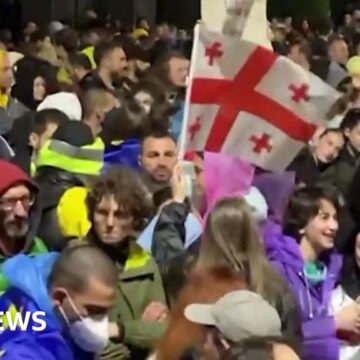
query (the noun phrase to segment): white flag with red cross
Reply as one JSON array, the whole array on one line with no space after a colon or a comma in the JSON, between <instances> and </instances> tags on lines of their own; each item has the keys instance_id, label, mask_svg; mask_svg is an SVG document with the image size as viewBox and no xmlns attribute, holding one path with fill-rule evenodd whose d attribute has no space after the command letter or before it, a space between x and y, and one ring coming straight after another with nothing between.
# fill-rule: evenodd
<instances>
[{"instance_id":1,"label":"white flag with red cross","mask_svg":"<svg viewBox=\"0 0 360 360\"><path fill-rule=\"evenodd\" d=\"M187 96L182 142L182 146L187 150L218 152L240 156L251 163L271 171L283 171L313 134L318 127L323 125L326 113L339 96L337 92L314 75L286 58L277 55L269 50L252 43L209 30L203 25L196 26L189 85Z\"/></svg>"}]
</instances>

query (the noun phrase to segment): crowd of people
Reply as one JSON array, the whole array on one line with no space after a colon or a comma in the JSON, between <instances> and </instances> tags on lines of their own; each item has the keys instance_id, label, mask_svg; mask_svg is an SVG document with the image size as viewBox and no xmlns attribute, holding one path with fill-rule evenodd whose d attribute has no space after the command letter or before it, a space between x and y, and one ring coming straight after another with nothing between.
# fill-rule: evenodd
<instances>
[{"instance_id":1,"label":"crowd of people","mask_svg":"<svg viewBox=\"0 0 360 360\"><path fill-rule=\"evenodd\" d=\"M328 118L283 174L274 174L255 167L238 157L208 152L189 152L180 161L178 144L183 124L184 104L190 64L191 36L164 23L152 29L144 18L130 31L121 28L120 24L101 23L94 12L87 27L76 29L54 21L45 30L30 22L26 27L22 43L14 44L7 31L0 32L0 306L2 331L0 335L0 358L37 360L144 359L171 360L192 359L271 360L360 360L360 189L360 96L359 9L344 17L344 25L335 31L326 20L314 27L305 20L298 29L291 19L275 19L270 23L274 50L319 76L343 94L329 111ZM45 312L46 328L35 332L33 317L25 329L11 327L11 320L37 311Z\"/></svg>"}]
</instances>

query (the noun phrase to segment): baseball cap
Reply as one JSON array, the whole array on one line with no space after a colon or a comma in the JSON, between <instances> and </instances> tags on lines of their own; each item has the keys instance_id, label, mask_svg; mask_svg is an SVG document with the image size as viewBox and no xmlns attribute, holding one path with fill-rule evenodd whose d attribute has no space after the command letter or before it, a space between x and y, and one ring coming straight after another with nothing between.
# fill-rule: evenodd
<instances>
[{"instance_id":1,"label":"baseball cap","mask_svg":"<svg viewBox=\"0 0 360 360\"><path fill-rule=\"evenodd\" d=\"M220 331L225 338L235 343L254 337L281 336L281 320L276 310L258 294L245 290L231 292L227 294L214 304L192 304L186 307L184 313L185 317L191 322L207 326L214 326Z\"/></svg>"}]
</instances>

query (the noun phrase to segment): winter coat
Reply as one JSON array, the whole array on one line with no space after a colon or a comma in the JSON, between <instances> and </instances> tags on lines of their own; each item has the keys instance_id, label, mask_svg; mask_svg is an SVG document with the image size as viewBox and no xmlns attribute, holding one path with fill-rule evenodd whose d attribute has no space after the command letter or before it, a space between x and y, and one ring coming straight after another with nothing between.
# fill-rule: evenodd
<instances>
[{"instance_id":1,"label":"winter coat","mask_svg":"<svg viewBox=\"0 0 360 360\"><path fill-rule=\"evenodd\" d=\"M54 311L53 305L49 296L47 286L50 273L58 254L52 253L31 258L24 255L19 255L7 261L3 267L5 275L9 280L10 284L10 288L0 299L0 311L14 314L19 311L23 313L39 311L45 312L45 316L46 328L41 331L33 331L32 326L39 326L39 324L35 323L31 319L26 331L21 331L18 327L15 331L7 327L0 337L0 358L6 360L95 360L94 354L86 353L73 343L73 341L66 335L65 330Z\"/></svg>"},{"instance_id":2,"label":"winter coat","mask_svg":"<svg viewBox=\"0 0 360 360\"><path fill-rule=\"evenodd\" d=\"M186 250L185 239L186 241L186 230L185 225L190 209L189 205L186 203L176 203L174 202L164 207L161 211L157 222L155 226L153 236L151 248L151 252L157 262L161 266L166 264L170 261L175 258Z\"/></svg>"},{"instance_id":3,"label":"winter coat","mask_svg":"<svg viewBox=\"0 0 360 360\"><path fill-rule=\"evenodd\" d=\"M147 243L146 239L151 241L151 252L159 266L167 296L169 303L176 299L178 293L186 282L188 273L192 267L192 265L197 258L202 230L201 223L193 214L189 214L189 208L188 204L172 203L163 208L157 220L152 234L141 241Z\"/></svg>"},{"instance_id":4,"label":"winter coat","mask_svg":"<svg viewBox=\"0 0 360 360\"><path fill-rule=\"evenodd\" d=\"M328 165L319 165L316 161L310 149L306 147L299 153L288 167L286 171L294 171L296 175L296 181L299 183L303 183L309 186L317 184L319 182L321 174L330 166Z\"/></svg>"},{"instance_id":5,"label":"winter coat","mask_svg":"<svg viewBox=\"0 0 360 360\"><path fill-rule=\"evenodd\" d=\"M103 249L116 263L119 269L119 293L118 300L110 316L110 321L123 324L125 332L123 344L112 343L106 348L100 358L105 360L120 359L127 359L130 351L132 360L141 360L145 358L149 351L162 336L166 328L166 322L143 321L141 318L148 305L154 302L166 303L165 293L157 264L151 256L134 242L130 247L129 254L124 266L117 261L117 257L113 250L99 243L94 235L89 235L86 241ZM71 242L71 247L79 243L79 240Z\"/></svg>"},{"instance_id":6,"label":"winter coat","mask_svg":"<svg viewBox=\"0 0 360 360\"><path fill-rule=\"evenodd\" d=\"M339 360L339 341L336 336L336 327L334 318L330 313L329 309L331 293L334 288L342 266L342 258L334 251L326 255L322 260L325 264L327 268L327 276L325 280L317 286L313 285L306 279L304 271L304 260L300 251L299 245L295 239L283 235L280 226L269 224L265 232L265 243L267 254L269 259L288 283L298 301L302 324L302 329L304 340L304 360Z\"/></svg>"},{"instance_id":7,"label":"winter coat","mask_svg":"<svg viewBox=\"0 0 360 360\"><path fill-rule=\"evenodd\" d=\"M29 143L29 138L32 131L33 126L34 122L34 118L35 112L29 111L20 117L15 119L11 130L8 135L9 145L14 149L15 155L12 161L23 169L27 174L31 174L31 161L33 150Z\"/></svg>"},{"instance_id":8,"label":"winter coat","mask_svg":"<svg viewBox=\"0 0 360 360\"><path fill-rule=\"evenodd\" d=\"M77 186L83 186L83 183L79 177L72 173L59 169L51 167L42 167L37 171L36 181L40 189L41 209L41 221L37 235L42 238L50 250L56 251L60 251L65 247L67 240L62 233L57 216L57 207L61 198L66 191L71 188Z\"/></svg>"},{"instance_id":9,"label":"winter coat","mask_svg":"<svg viewBox=\"0 0 360 360\"><path fill-rule=\"evenodd\" d=\"M338 158L321 176L322 182L328 183L336 188L345 196L348 194L349 188L357 169L360 162L360 153L357 153L348 143L340 154Z\"/></svg>"}]
</instances>

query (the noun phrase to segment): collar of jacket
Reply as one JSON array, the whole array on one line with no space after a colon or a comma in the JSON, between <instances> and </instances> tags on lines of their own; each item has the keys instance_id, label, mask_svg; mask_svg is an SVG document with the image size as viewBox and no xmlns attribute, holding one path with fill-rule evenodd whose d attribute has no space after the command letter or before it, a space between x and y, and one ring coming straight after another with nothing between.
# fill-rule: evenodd
<instances>
[{"instance_id":1,"label":"collar of jacket","mask_svg":"<svg viewBox=\"0 0 360 360\"><path fill-rule=\"evenodd\" d=\"M130 247L129 255L127 259L125 264L124 269L119 276L120 280L129 280L133 278L141 277L145 277L154 273L153 263L151 260L151 256L149 253L136 243L132 243Z\"/></svg>"},{"instance_id":2,"label":"collar of jacket","mask_svg":"<svg viewBox=\"0 0 360 360\"><path fill-rule=\"evenodd\" d=\"M124 266L119 265L119 269L121 266L121 270L119 273L119 280L129 280L135 278L142 277L146 277L154 274L154 261L149 253L138 244L136 243L136 239L131 240L130 247L128 251L128 255L126 260ZM103 249L103 251L108 252L102 245L94 234L91 229L86 240L90 243ZM78 243L78 240L75 240L73 244ZM114 257L112 257L112 258L114 262Z\"/></svg>"}]
</instances>

